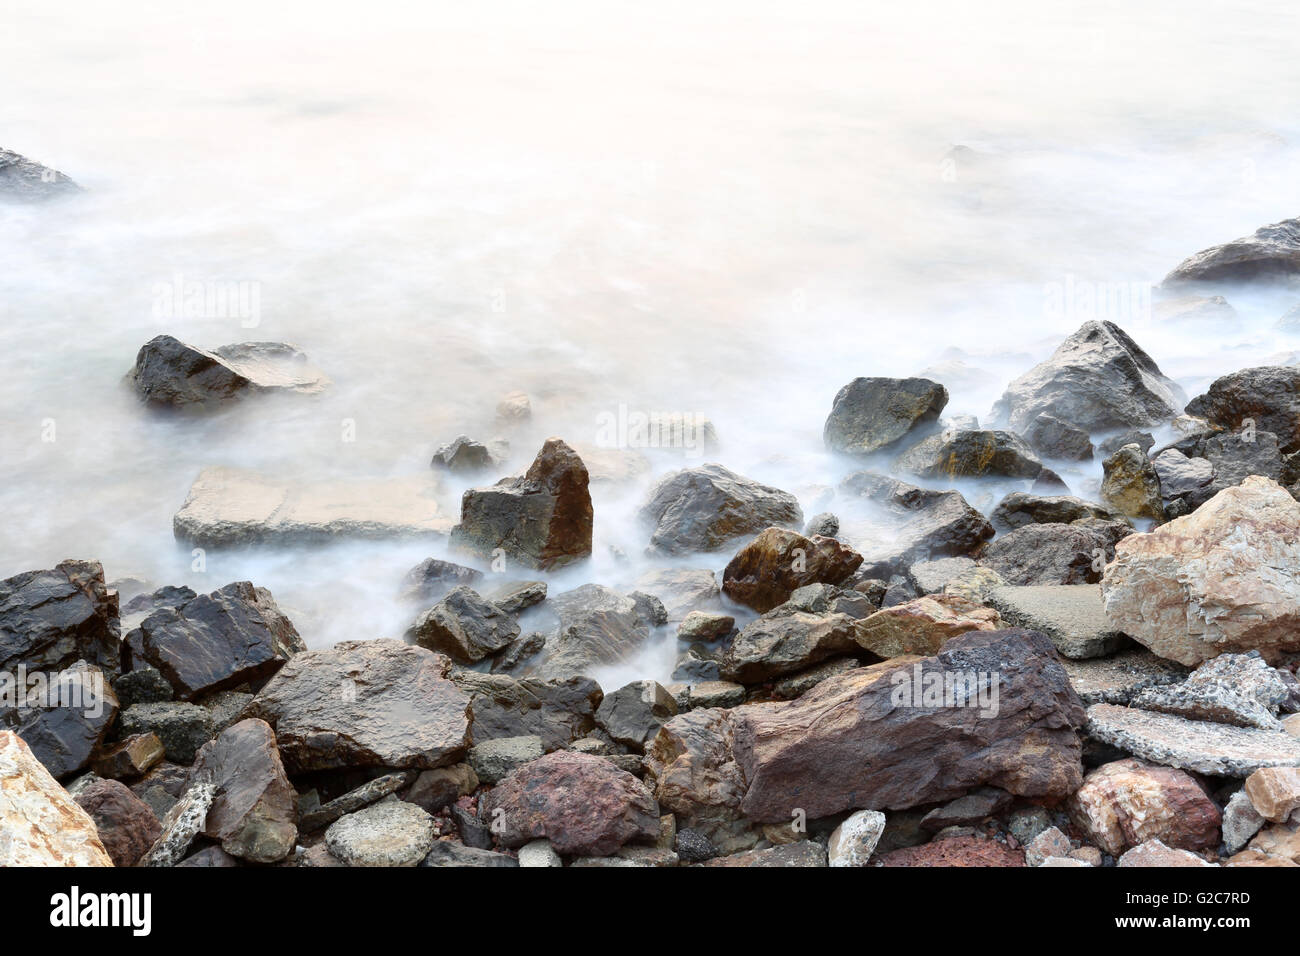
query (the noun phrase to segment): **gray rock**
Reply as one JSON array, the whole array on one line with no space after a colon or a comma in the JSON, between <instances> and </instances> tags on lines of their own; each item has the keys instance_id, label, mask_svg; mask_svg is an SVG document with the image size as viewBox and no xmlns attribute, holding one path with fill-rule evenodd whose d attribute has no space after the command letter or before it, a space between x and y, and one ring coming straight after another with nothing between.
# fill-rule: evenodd
<instances>
[{"instance_id":1,"label":"gray rock","mask_svg":"<svg viewBox=\"0 0 1300 956\"><path fill-rule=\"evenodd\" d=\"M382 775L304 814L299 821L299 829L303 832L312 832L327 826L344 815L366 807L413 783L416 778L414 770ZM424 771L425 774L445 773L453 768L442 768L436 771ZM415 800L408 800L428 811L428 807Z\"/></svg>"},{"instance_id":2,"label":"gray rock","mask_svg":"<svg viewBox=\"0 0 1300 956\"><path fill-rule=\"evenodd\" d=\"M121 711L118 732L122 737L145 733L153 733L162 741L168 759L178 763L188 764L193 762L200 747L214 736L211 712L205 708L191 703L179 702L161 702L134 705Z\"/></svg>"},{"instance_id":3,"label":"gray rock","mask_svg":"<svg viewBox=\"0 0 1300 956\"><path fill-rule=\"evenodd\" d=\"M763 849L750 850L724 857L716 857L698 865L712 867L747 867L770 868L801 867L824 867L828 865L826 849L816 842L805 840L799 842Z\"/></svg>"},{"instance_id":4,"label":"gray rock","mask_svg":"<svg viewBox=\"0 0 1300 956\"><path fill-rule=\"evenodd\" d=\"M824 440L828 449L854 455L867 455L897 442L918 426L937 420L948 401L948 391L942 385L927 379L857 378L839 390L824 428Z\"/></svg>"},{"instance_id":5,"label":"gray rock","mask_svg":"<svg viewBox=\"0 0 1300 956\"><path fill-rule=\"evenodd\" d=\"M506 584L485 594L486 600L509 614L517 616L525 610L540 604L546 599L548 587L545 581L519 581Z\"/></svg>"},{"instance_id":6,"label":"gray rock","mask_svg":"<svg viewBox=\"0 0 1300 956\"><path fill-rule=\"evenodd\" d=\"M1085 706L1096 703L1127 704L1138 693L1149 687L1178 683L1186 678L1186 668L1153 654L1144 648L1135 647L1110 657L1081 660L1064 659L1063 663L1071 684Z\"/></svg>"},{"instance_id":7,"label":"gray rock","mask_svg":"<svg viewBox=\"0 0 1300 956\"><path fill-rule=\"evenodd\" d=\"M501 449L472 440L462 434L453 441L439 446L436 450L431 461L431 466L436 469L442 469L456 473L478 473L499 466L506 456L499 453Z\"/></svg>"},{"instance_id":8,"label":"gray rock","mask_svg":"<svg viewBox=\"0 0 1300 956\"><path fill-rule=\"evenodd\" d=\"M1014 812L1008 819L1008 830L1021 845L1026 845L1052 826L1051 817L1047 810L1040 806L1032 806Z\"/></svg>"},{"instance_id":9,"label":"gray rock","mask_svg":"<svg viewBox=\"0 0 1300 956\"><path fill-rule=\"evenodd\" d=\"M459 585L473 585L484 576L481 571L455 563L429 557L410 570L403 579L401 594L403 600L419 601L436 600L453 588Z\"/></svg>"},{"instance_id":10,"label":"gray rock","mask_svg":"<svg viewBox=\"0 0 1300 956\"><path fill-rule=\"evenodd\" d=\"M174 867L184 856L195 837L202 831L209 811L217 795L217 787L209 782L196 782L176 802L161 821L161 835L141 860L139 865L149 867Z\"/></svg>"},{"instance_id":11,"label":"gray rock","mask_svg":"<svg viewBox=\"0 0 1300 956\"><path fill-rule=\"evenodd\" d=\"M835 515L828 512L822 512L810 518L805 526L803 533L807 536L817 535L834 538L838 535L840 528L839 520Z\"/></svg>"},{"instance_id":12,"label":"gray rock","mask_svg":"<svg viewBox=\"0 0 1300 956\"><path fill-rule=\"evenodd\" d=\"M468 696L471 721L471 742L476 745L492 739L537 735L547 752L565 747L571 742L586 736L596 727L595 713L602 700L602 690L592 678L571 676L563 679L518 678L501 674L488 674L459 670L451 674L459 689Z\"/></svg>"},{"instance_id":13,"label":"gray rock","mask_svg":"<svg viewBox=\"0 0 1300 956\"><path fill-rule=\"evenodd\" d=\"M704 834L697 830L689 828L678 829L674 842L674 849L681 860L690 863L702 862L718 855L718 849Z\"/></svg>"},{"instance_id":14,"label":"gray rock","mask_svg":"<svg viewBox=\"0 0 1300 956\"><path fill-rule=\"evenodd\" d=\"M1234 854L1242 850L1251 839L1264 825L1265 819L1254 807L1245 790L1241 789L1234 793L1224 807L1222 814L1222 836L1227 854Z\"/></svg>"},{"instance_id":15,"label":"gray rock","mask_svg":"<svg viewBox=\"0 0 1300 956\"><path fill-rule=\"evenodd\" d=\"M1128 429L1104 440L1098 444L1097 451L1103 458L1111 456L1123 446L1129 444L1138 444L1144 453L1149 452L1155 443L1154 437L1150 432L1146 432L1135 429Z\"/></svg>"},{"instance_id":16,"label":"gray rock","mask_svg":"<svg viewBox=\"0 0 1300 956\"><path fill-rule=\"evenodd\" d=\"M1044 457L1072 461L1091 461L1093 457L1093 447L1088 432L1050 414L1044 413L1037 416L1025 429L1024 436L1032 448Z\"/></svg>"},{"instance_id":17,"label":"gray rock","mask_svg":"<svg viewBox=\"0 0 1300 956\"><path fill-rule=\"evenodd\" d=\"M127 379L142 402L171 407L209 407L258 393L278 391L312 394L322 391L330 382L320 371L310 366L305 355L293 346L280 343L242 343L208 351L182 342L169 335L159 335L141 347Z\"/></svg>"},{"instance_id":18,"label":"gray rock","mask_svg":"<svg viewBox=\"0 0 1300 956\"><path fill-rule=\"evenodd\" d=\"M520 635L520 627L510 615L467 586L457 586L437 604L419 616L408 632L408 637L420 646L446 654L459 663L472 664L505 648Z\"/></svg>"},{"instance_id":19,"label":"gray rock","mask_svg":"<svg viewBox=\"0 0 1300 956\"><path fill-rule=\"evenodd\" d=\"M667 611L659 597L640 591L632 591L627 596L633 601L636 615L641 623L649 627L658 627L668 623L668 616Z\"/></svg>"},{"instance_id":20,"label":"gray rock","mask_svg":"<svg viewBox=\"0 0 1300 956\"><path fill-rule=\"evenodd\" d=\"M559 867L563 865L560 857L553 848L549 840L543 839L537 839L523 845L518 851L518 866L523 867Z\"/></svg>"},{"instance_id":21,"label":"gray rock","mask_svg":"<svg viewBox=\"0 0 1300 956\"><path fill-rule=\"evenodd\" d=\"M1112 556L1115 543L1134 531L1126 521L1102 521L1090 519L1068 524L1046 523L1025 525L997 538L983 549L979 557L980 563L991 568L1012 585L1089 584L1100 582L1104 565Z\"/></svg>"},{"instance_id":22,"label":"gray rock","mask_svg":"<svg viewBox=\"0 0 1300 956\"><path fill-rule=\"evenodd\" d=\"M860 650L854 636L856 632L853 619L843 614L818 616L782 605L747 625L737 634L721 663L721 675L726 680L748 685L763 682L802 670L836 655L856 653Z\"/></svg>"},{"instance_id":23,"label":"gray rock","mask_svg":"<svg viewBox=\"0 0 1300 956\"><path fill-rule=\"evenodd\" d=\"M894 573L917 561L941 557L967 555L995 533L992 525L957 492L925 489L869 472L858 472L845 478L839 486L841 493L864 499L880 506L882 521L887 524L888 541L874 548L864 548L864 570L887 567Z\"/></svg>"},{"instance_id":24,"label":"gray rock","mask_svg":"<svg viewBox=\"0 0 1300 956\"><path fill-rule=\"evenodd\" d=\"M1257 650L1244 654L1223 654L1200 665L1182 683L1147 688L1133 697L1131 706L1141 709L1167 713L1194 719L1269 730L1282 730L1282 725L1275 715L1282 703L1290 697L1290 690L1277 671L1266 664Z\"/></svg>"},{"instance_id":25,"label":"gray rock","mask_svg":"<svg viewBox=\"0 0 1300 956\"><path fill-rule=\"evenodd\" d=\"M717 707L727 708L737 706L745 701L746 691L743 685L724 681L705 681L690 686L688 701L691 709Z\"/></svg>"},{"instance_id":26,"label":"gray rock","mask_svg":"<svg viewBox=\"0 0 1300 956\"><path fill-rule=\"evenodd\" d=\"M1177 497L1200 490L1210 484L1214 477L1214 467L1208 460L1201 458L1189 458L1177 449L1170 448L1163 451L1152 460L1162 494L1167 498Z\"/></svg>"},{"instance_id":27,"label":"gray rock","mask_svg":"<svg viewBox=\"0 0 1300 956\"><path fill-rule=\"evenodd\" d=\"M825 680L847 672L861 666L856 658L846 657L835 657L798 672L774 681L771 686L771 696L778 700L792 700L802 696Z\"/></svg>"},{"instance_id":28,"label":"gray rock","mask_svg":"<svg viewBox=\"0 0 1300 956\"><path fill-rule=\"evenodd\" d=\"M30 671L59 671L81 660L116 672L119 664L118 596L107 589L102 566L97 561L63 561L51 570L28 571L0 581L0 668L12 673L22 664Z\"/></svg>"},{"instance_id":29,"label":"gray rock","mask_svg":"<svg viewBox=\"0 0 1300 956\"><path fill-rule=\"evenodd\" d=\"M965 557L951 557L913 563L907 573L917 592L922 595L941 593L950 582L977 566L975 560Z\"/></svg>"},{"instance_id":30,"label":"gray rock","mask_svg":"<svg viewBox=\"0 0 1300 956\"><path fill-rule=\"evenodd\" d=\"M1072 496L1042 496L1020 492L1012 492L1002 499L990 516L995 526L1013 529L1036 523L1071 523L1078 520L1093 518L1108 520L1117 517L1110 509Z\"/></svg>"},{"instance_id":31,"label":"gray rock","mask_svg":"<svg viewBox=\"0 0 1300 956\"><path fill-rule=\"evenodd\" d=\"M479 780L470 766L465 763L420 772L403 798L432 814L452 804L460 797L472 794L479 787Z\"/></svg>"},{"instance_id":32,"label":"gray rock","mask_svg":"<svg viewBox=\"0 0 1300 956\"><path fill-rule=\"evenodd\" d=\"M979 787L967 794L943 806L930 811L920 820L920 827L925 832L934 833L951 826L974 826L1009 807L1014 799L1011 794L997 787Z\"/></svg>"},{"instance_id":33,"label":"gray rock","mask_svg":"<svg viewBox=\"0 0 1300 956\"><path fill-rule=\"evenodd\" d=\"M118 701L104 673L97 667L81 661L55 674L47 675L48 686L31 689L31 693L17 699L18 706L12 709L0 709L0 726L12 729L29 747L33 756L56 778L67 778L88 766L92 756L106 738L119 710ZM26 693L30 688L14 681L8 692Z\"/></svg>"},{"instance_id":34,"label":"gray rock","mask_svg":"<svg viewBox=\"0 0 1300 956\"><path fill-rule=\"evenodd\" d=\"M15 202L35 202L81 193L83 189L64 173L42 165L15 152L0 148L0 200Z\"/></svg>"},{"instance_id":35,"label":"gray rock","mask_svg":"<svg viewBox=\"0 0 1300 956\"><path fill-rule=\"evenodd\" d=\"M738 537L756 534L770 526L797 528L804 522L796 497L788 493L741 476L717 464L706 464L668 474L653 487L639 513L641 521L651 528L650 551L672 555L720 550Z\"/></svg>"},{"instance_id":36,"label":"gray rock","mask_svg":"<svg viewBox=\"0 0 1300 956\"><path fill-rule=\"evenodd\" d=\"M345 864L352 866L410 867L417 865L428 856L436 841L436 826L433 817L415 805L391 797L356 812L344 816L330 826L325 835L325 841L331 853Z\"/></svg>"},{"instance_id":37,"label":"gray rock","mask_svg":"<svg viewBox=\"0 0 1300 956\"><path fill-rule=\"evenodd\" d=\"M1284 452L1291 452L1300 447L1300 368L1281 366L1266 366L1240 370L1215 380L1205 394L1198 396L1187 404L1187 413L1204 418L1213 425L1226 429L1239 430L1247 419L1253 421L1257 430L1270 432L1277 437L1279 445Z\"/></svg>"},{"instance_id":38,"label":"gray rock","mask_svg":"<svg viewBox=\"0 0 1300 956\"><path fill-rule=\"evenodd\" d=\"M672 695L661 685L654 681L643 680L633 682L605 696L596 713L596 721L613 739L636 751L643 750L645 743L656 735L663 724L677 714L678 709Z\"/></svg>"},{"instance_id":39,"label":"gray rock","mask_svg":"<svg viewBox=\"0 0 1300 956\"><path fill-rule=\"evenodd\" d=\"M731 633L735 626L735 618L729 615L697 611L692 611L687 614L679 624L677 632L679 639L690 641L710 641L717 640Z\"/></svg>"},{"instance_id":40,"label":"gray rock","mask_svg":"<svg viewBox=\"0 0 1300 956\"><path fill-rule=\"evenodd\" d=\"M541 737L531 735L526 736L490 739L476 745L469 750L468 761L481 783L492 785L503 779L516 768L545 754Z\"/></svg>"},{"instance_id":41,"label":"gray rock","mask_svg":"<svg viewBox=\"0 0 1300 956\"><path fill-rule=\"evenodd\" d=\"M1077 659L1107 656L1131 643L1126 636L1110 627L1106 618L1099 588L1095 585L1076 585L1010 586L999 588L990 593L989 602L1008 624L1042 632L1050 638L1062 656Z\"/></svg>"},{"instance_id":42,"label":"gray rock","mask_svg":"<svg viewBox=\"0 0 1300 956\"><path fill-rule=\"evenodd\" d=\"M175 695L172 686L157 669L141 662L140 665L112 679L112 686L122 707L128 707L137 703L152 703L172 701Z\"/></svg>"},{"instance_id":43,"label":"gray rock","mask_svg":"<svg viewBox=\"0 0 1300 956\"><path fill-rule=\"evenodd\" d=\"M942 432L923 439L903 453L895 463L896 470L922 478L951 480L956 478L993 476L1019 478L1035 478L1042 469L1042 464L1027 443L1014 433L998 430L975 430L971 431Z\"/></svg>"},{"instance_id":44,"label":"gray rock","mask_svg":"<svg viewBox=\"0 0 1300 956\"><path fill-rule=\"evenodd\" d=\"M441 840L435 843L429 853L419 865L423 867L517 867L521 864L515 857L502 853L465 846L450 840Z\"/></svg>"},{"instance_id":45,"label":"gray rock","mask_svg":"<svg viewBox=\"0 0 1300 956\"><path fill-rule=\"evenodd\" d=\"M1162 284L1166 289L1194 284L1200 286L1217 286L1244 283L1288 283L1300 278L1300 219L1290 219L1260 227L1254 234L1203 250L1185 260L1166 276Z\"/></svg>"},{"instance_id":46,"label":"gray rock","mask_svg":"<svg viewBox=\"0 0 1300 956\"><path fill-rule=\"evenodd\" d=\"M509 674L522 671L531 666L531 662L545 649L547 636L540 632L531 632L520 636L505 648L492 659L491 672Z\"/></svg>"},{"instance_id":47,"label":"gray rock","mask_svg":"<svg viewBox=\"0 0 1300 956\"><path fill-rule=\"evenodd\" d=\"M210 781L218 790L202 828L205 835L220 842L223 850L233 856L257 863L272 863L284 859L293 849L298 835L296 794L284 770L271 727L261 720L249 719L230 727L199 751L194 769L196 779Z\"/></svg>"},{"instance_id":48,"label":"gray rock","mask_svg":"<svg viewBox=\"0 0 1300 956\"><path fill-rule=\"evenodd\" d=\"M720 591L715 572L707 569L665 568L646 572L634 583L637 589L659 597L667 612L669 624L680 622L691 610L712 611L721 609Z\"/></svg>"}]
</instances>

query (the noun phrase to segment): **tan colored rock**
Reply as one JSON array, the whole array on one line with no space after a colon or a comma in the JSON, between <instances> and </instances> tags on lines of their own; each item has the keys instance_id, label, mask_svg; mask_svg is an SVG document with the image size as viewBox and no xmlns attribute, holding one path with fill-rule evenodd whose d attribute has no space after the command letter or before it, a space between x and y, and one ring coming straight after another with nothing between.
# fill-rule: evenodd
<instances>
[{"instance_id":1,"label":"tan colored rock","mask_svg":"<svg viewBox=\"0 0 1300 956\"><path fill-rule=\"evenodd\" d=\"M99 838L96 827L91 818L55 780L16 733L0 730L0 867L27 866L112 866L113 862Z\"/></svg>"},{"instance_id":2,"label":"tan colored rock","mask_svg":"<svg viewBox=\"0 0 1300 956\"><path fill-rule=\"evenodd\" d=\"M764 530L738 551L724 569L722 589L730 598L763 613L787 601L797 588L814 583L840 584L862 565L862 555L832 538L819 535L807 537L791 529L771 527Z\"/></svg>"},{"instance_id":3,"label":"tan colored rock","mask_svg":"<svg viewBox=\"0 0 1300 956\"><path fill-rule=\"evenodd\" d=\"M1192 666L1225 652L1259 649L1266 658L1274 658L1282 651L1300 649L1300 504L1274 480L1252 475L1236 486L1223 490L1196 511L1145 534L1128 535L1115 545L1115 559L1106 567L1101 584L1107 618L1115 629L1125 632L1161 656Z\"/></svg>"},{"instance_id":4,"label":"tan colored rock","mask_svg":"<svg viewBox=\"0 0 1300 956\"><path fill-rule=\"evenodd\" d=\"M1125 852L1117 861L1116 866L1124 868L1160 867L1208 867L1215 866L1190 851L1168 847L1158 839L1152 839Z\"/></svg>"},{"instance_id":5,"label":"tan colored rock","mask_svg":"<svg viewBox=\"0 0 1300 956\"><path fill-rule=\"evenodd\" d=\"M925 596L906 603L883 609L855 623L855 638L862 647L884 658L892 658L908 654L933 655L952 637L974 630L996 630L1003 625L997 610L982 606L964 597L950 594Z\"/></svg>"},{"instance_id":6,"label":"tan colored rock","mask_svg":"<svg viewBox=\"0 0 1300 956\"><path fill-rule=\"evenodd\" d=\"M1069 800L1068 809L1071 819L1091 840L1113 856L1118 856L1126 849L1156 838L1170 847L1192 849L1218 845L1221 820L1220 811L1191 775L1181 770L1153 765L1134 759L1126 759L1106 764L1089 773L1080 789Z\"/></svg>"},{"instance_id":7,"label":"tan colored rock","mask_svg":"<svg viewBox=\"0 0 1300 956\"><path fill-rule=\"evenodd\" d=\"M1160 481L1155 469L1139 445L1130 444L1122 447L1103 463L1104 477L1100 492L1101 500L1116 511L1128 517L1153 519L1162 522L1164 518Z\"/></svg>"},{"instance_id":8,"label":"tan colored rock","mask_svg":"<svg viewBox=\"0 0 1300 956\"><path fill-rule=\"evenodd\" d=\"M1272 860L1289 861L1300 865L1300 823L1269 824L1252 839L1243 853L1252 853ZM1243 854L1238 854L1231 859L1235 862Z\"/></svg>"},{"instance_id":9,"label":"tan colored rock","mask_svg":"<svg viewBox=\"0 0 1300 956\"><path fill-rule=\"evenodd\" d=\"M1269 767L1255 771L1245 782L1245 791L1255 809L1265 818L1276 823L1285 822L1296 809L1300 808L1300 769L1293 767Z\"/></svg>"}]
</instances>

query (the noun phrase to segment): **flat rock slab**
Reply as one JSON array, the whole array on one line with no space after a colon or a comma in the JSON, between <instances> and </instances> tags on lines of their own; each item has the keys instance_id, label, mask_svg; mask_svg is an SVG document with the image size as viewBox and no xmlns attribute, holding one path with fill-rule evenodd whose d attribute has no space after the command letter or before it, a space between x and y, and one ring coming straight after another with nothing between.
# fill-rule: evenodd
<instances>
[{"instance_id":1,"label":"flat rock slab","mask_svg":"<svg viewBox=\"0 0 1300 956\"><path fill-rule=\"evenodd\" d=\"M1243 778L1264 767L1300 766L1300 740L1283 732L1237 727L1140 710L1111 704L1096 704L1087 709L1087 733L1092 737L1151 762L1212 775Z\"/></svg>"},{"instance_id":2,"label":"flat rock slab","mask_svg":"<svg viewBox=\"0 0 1300 956\"><path fill-rule=\"evenodd\" d=\"M1040 631L1051 639L1063 657L1077 659L1101 657L1112 653L1128 644L1129 640L1123 633L1113 629L1107 622L1100 590L1096 585L1048 585L1008 586L995 589L989 594L988 601L1008 624Z\"/></svg>"},{"instance_id":3,"label":"flat rock slab","mask_svg":"<svg viewBox=\"0 0 1300 956\"><path fill-rule=\"evenodd\" d=\"M1147 688L1177 683L1185 679L1187 674L1186 668L1157 656L1141 647L1121 652L1111 657L1080 660L1066 659L1062 662L1072 686L1086 707L1096 703L1126 704L1137 694Z\"/></svg>"},{"instance_id":4,"label":"flat rock slab","mask_svg":"<svg viewBox=\"0 0 1300 956\"><path fill-rule=\"evenodd\" d=\"M177 540L203 547L237 546L267 543L321 543L341 537L373 539L437 537L447 535L455 521L442 510L436 496L437 484L426 477L291 484L265 475L226 467L206 467L195 480L180 511L174 516L173 529Z\"/></svg>"}]
</instances>

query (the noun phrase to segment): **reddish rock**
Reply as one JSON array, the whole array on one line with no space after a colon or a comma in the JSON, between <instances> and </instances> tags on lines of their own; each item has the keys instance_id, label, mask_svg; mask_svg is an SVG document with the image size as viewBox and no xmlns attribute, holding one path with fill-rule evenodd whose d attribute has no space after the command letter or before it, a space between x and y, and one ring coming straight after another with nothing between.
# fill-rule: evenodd
<instances>
[{"instance_id":1,"label":"reddish rock","mask_svg":"<svg viewBox=\"0 0 1300 956\"><path fill-rule=\"evenodd\" d=\"M166 749L155 733L143 733L133 735L103 751L93 762L92 769L98 776L111 779L133 779L141 776L163 760Z\"/></svg>"},{"instance_id":2,"label":"reddish rock","mask_svg":"<svg viewBox=\"0 0 1300 956\"><path fill-rule=\"evenodd\" d=\"M1119 856L1126 849L1154 839L1174 848L1195 849L1217 845L1220 838L1221 812L1192 776L1182 770L1150 764L1131 758L1109 763L1089 773L1083 784L1070 800L1068 808L1072 820L1091 840L1113 856Z\"/></svg>"},{"instance_id":3,"label":"reddish rock","mask_svg":"<svg viewBox=\"0 0 1300 956\"><path fill-rule=\"evenodd\" d=\"M996 630L1002 625L998 611L957 595L940 594L926 596L878 611L855 623L855 638L862 647L883 658L893 658L908 654L933 655L952 637L974 630Z\"/></svg>"},{"instance_id":4,"label":"reddish rock","mask_svg":"<svg viewBox=\"0 0 1300 956\"><path fill-rule=\"evenodd\" d=\"M724 570L722 589L732 599L763 613L785 602L797 588L814 583L839 584L853 574L863 561L863 556L832 538L816 535L810 538L792 530L770 526L748 543L733 557Z\"/></svg>"},{"instance_id":5,"label":"reddish rock","mask_svg":"<svg viewBox=\"0 0 1300 956\"><path fill-rule=\"evenodd\" d=\"M161 834L161 825L151 808L137 797L123 784L116 780L96 780L80 791L75 799L94 821L101 842L116 866L135 866Z\"/></svg>"},{"instance_id":6,"label":"reddish rock","mask_svg":"<svg viewBox=\"0 0 1300 956\"><path fill-rule=\"evenodd\" d=\"M1022 867L1026 865L1023 851L1012 849L997 841L974 836L956 836L913 847L896 850L877 857L873 865L888 867Z\"/></svg>"}]
</instances>

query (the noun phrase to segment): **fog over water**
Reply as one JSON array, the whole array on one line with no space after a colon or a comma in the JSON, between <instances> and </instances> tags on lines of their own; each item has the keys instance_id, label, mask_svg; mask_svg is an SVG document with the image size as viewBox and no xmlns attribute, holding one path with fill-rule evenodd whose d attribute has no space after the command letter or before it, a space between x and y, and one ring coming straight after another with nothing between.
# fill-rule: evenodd
<instances>
[{"instance_id":1,"label":"fog over water","mask_svg":"<svg viewBox=\"0 0 1300 956\"><path fill-rule=\"evenodd\" d=\"M548 434L594 445L602 413L661 410L708 416L722 445L709 459L652 453L652 470L630 485L597 485L594 561L550 578L552 592L589 581L624 587L652 565L632 513L655 474L708 459L798 494L806 515L840 508L824 491L861 465L826 454L820 433L836 391L855 376L930 374L952 393L946 413L986 416L1003 389L1088 318L1087 295L1120 302L1115 319L1192 397L1216 376L1300 347L1273 325L1293 302L1274 296L1229 296L1241 319L1233 328L1171 324L1154 318L1140 293L1190 253L1300 212L1300 12L1283 3L740 3L366 4L229 2L206 9L161 2L44 4L6 0L0 46L7 82L0 113L0 144L68 173L89 191L71 202L0 209L0 578L72 557L101 559L111 580L126 575L206 591L241 578L269 587L311 645L401 634L413 612L393 599L403 572L443 546L367 543L209 555L200 575L170 522L203 465L240 465L295 479L426 474L434 447L461 434L491 439L497 399L518 388L532 396L533 424L511 438L510 472L524 469ZM162 331L204 348L248 340L292 341L334 380L323 395L248 402L210 417L167 418L145 411L121 382L141 344ZM243 314L168 315L160 292L174 282L246 283ZM637 675L668 679L674 650L662 641L637 665L598 675L607 686ZM1060 471L1075 492L1093 498L1101 466ZM1016 483L960 486L985 511ZM447 481L443 501L454 515L465 482ZM720 571L727 554L689 560ZM355 422L356 441L341 441L343 421Z\"/></svg>"}]
</instances>

